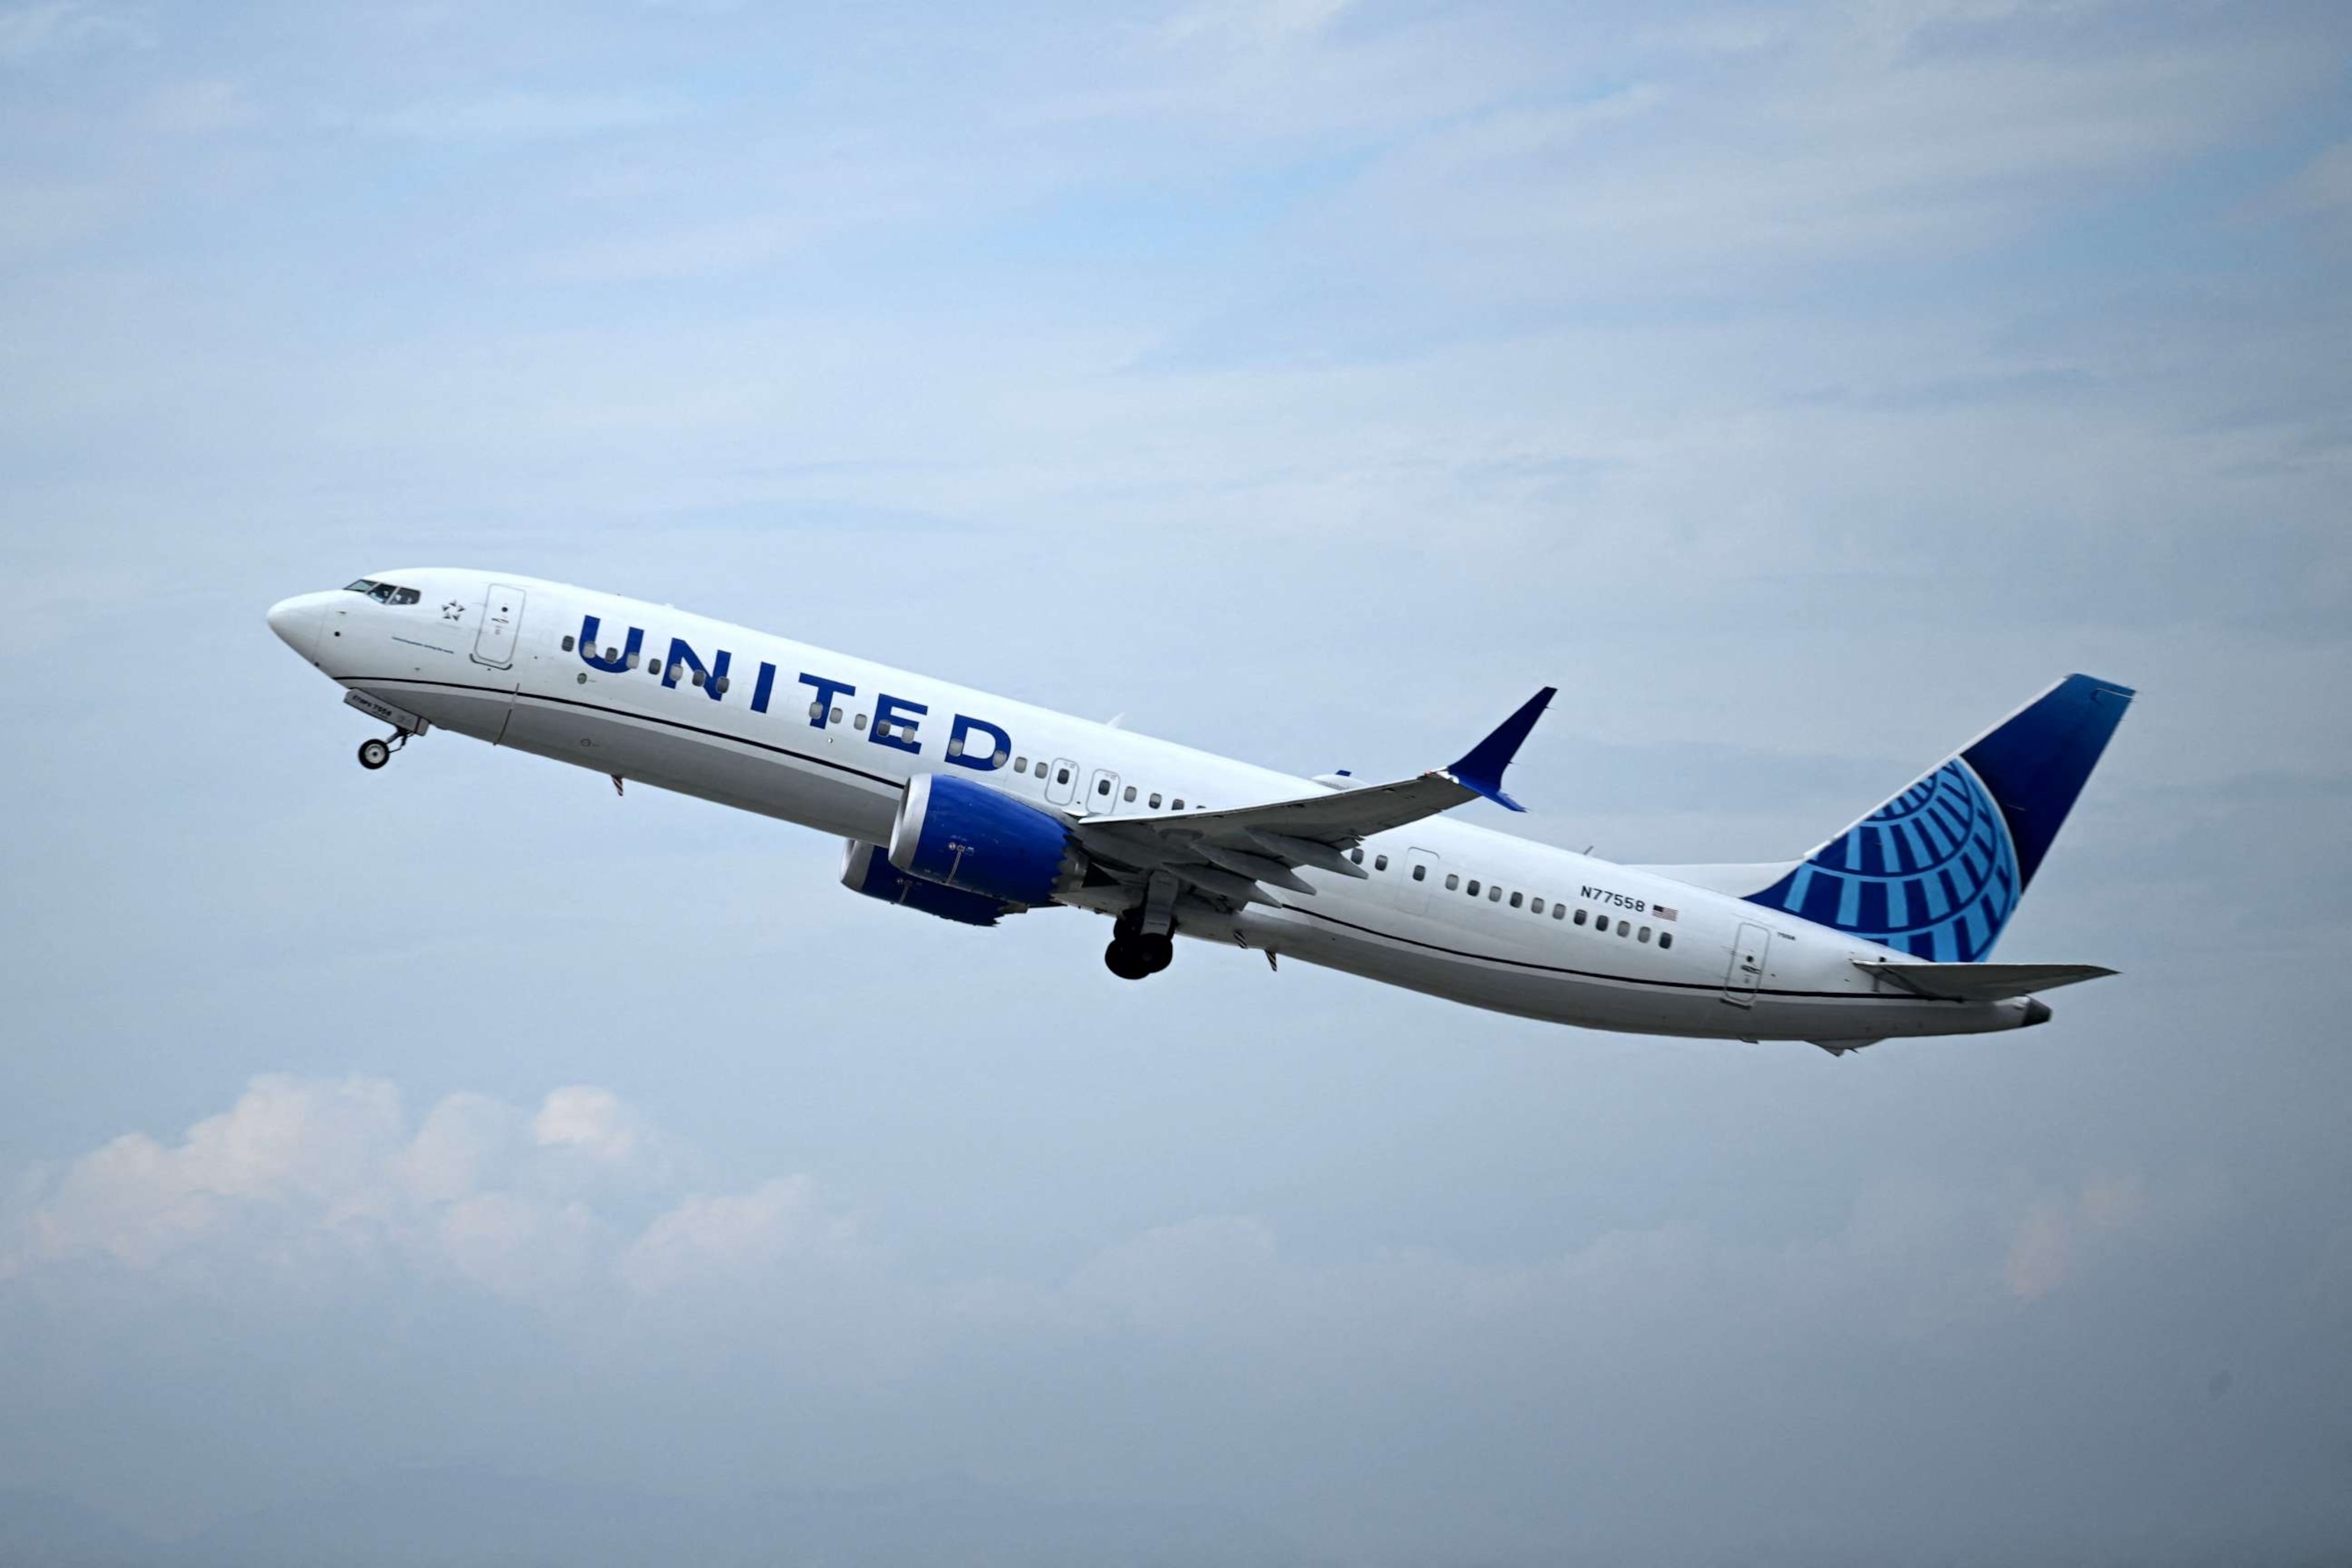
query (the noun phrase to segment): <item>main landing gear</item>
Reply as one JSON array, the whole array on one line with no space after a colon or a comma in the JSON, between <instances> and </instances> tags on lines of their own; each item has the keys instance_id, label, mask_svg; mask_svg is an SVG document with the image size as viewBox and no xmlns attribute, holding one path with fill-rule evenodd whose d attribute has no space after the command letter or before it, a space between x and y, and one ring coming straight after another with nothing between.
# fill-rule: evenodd
<instances>
[{"instance_id":1,"label":"main landing gear","mask_svg":"<svg viewBox=\"0 0 2352 1568\"><path fill-rule=\"evenodd\" d=\"M1104 954L1107 967L1121 979L1139 980L1165 970L1172 961L1173 907L1178 887L1173 877L1163 871L1154 873L1146 885L1144 903L1119 915L1115 921L1113 938Z\"/></svg>"},{"instance_id":2,"label":"main landing gear","mask_svg":"<svg viewBox=\"0 0 2352 1568\"><path fill-rule=\"evenodd\" d=\"M1111 973L1125 980L1139 980L1165 970L1173 960L1172 936L1166 934L1151 935L1118 931L1105 952L1104 960Z\"/></svg>"}]
</instances>

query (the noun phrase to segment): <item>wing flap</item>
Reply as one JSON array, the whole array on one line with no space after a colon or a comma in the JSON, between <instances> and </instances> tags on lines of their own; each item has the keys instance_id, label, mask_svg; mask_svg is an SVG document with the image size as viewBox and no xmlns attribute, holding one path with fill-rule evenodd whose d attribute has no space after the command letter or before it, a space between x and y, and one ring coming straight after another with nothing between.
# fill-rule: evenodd
<instances>
[{"instance_id":1,"label":"wing flap","mask_svg":"<svg viewBox=\"0 0 2352 1568\"><path fill-rule=\"evenodd\" d=\"M1886 980L1923 998L1965 1002L1985 1002L2009 999L2116 973L2113 969L2090 964L1963 963L1904 963L1855 959L1855 967L1877 978Z\"/></svg>"}]
</instances>

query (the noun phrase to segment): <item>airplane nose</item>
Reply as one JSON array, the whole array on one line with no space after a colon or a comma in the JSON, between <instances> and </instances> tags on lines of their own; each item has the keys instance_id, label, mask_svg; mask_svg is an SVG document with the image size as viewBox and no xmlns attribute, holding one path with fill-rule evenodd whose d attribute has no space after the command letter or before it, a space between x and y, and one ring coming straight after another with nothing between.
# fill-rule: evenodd
<instances>
[{"instance_id":1,"label":"airplane nose","mask_svg":"<svg viewBox=\"0 0 2352 1568\"><path fill-rule=\"evenodd\" d=\"M273 605L268 613L268 622L272 631L292 649L306 659L316 660L316 645L325 618L319 595L299 595L283 600Z\"/></svg>"}]
</instances>

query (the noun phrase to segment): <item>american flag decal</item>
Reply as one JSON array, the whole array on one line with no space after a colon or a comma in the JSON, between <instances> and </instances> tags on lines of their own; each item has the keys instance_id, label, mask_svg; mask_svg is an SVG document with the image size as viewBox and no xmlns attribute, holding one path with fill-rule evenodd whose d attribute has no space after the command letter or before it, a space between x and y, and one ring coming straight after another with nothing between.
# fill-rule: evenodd
<instances>
[{"instance_id":1,"label":"american flag decal","mask_svg":"<svg viewBox=\"0 0 2352 1568\"><path fill-rule=\"evenodd\" d=\"M1678 913L1674 908L1654 903L1652 907L1653 913L1662 921L1673 921L1678 920Z\"/></svg>"}]
</instances>

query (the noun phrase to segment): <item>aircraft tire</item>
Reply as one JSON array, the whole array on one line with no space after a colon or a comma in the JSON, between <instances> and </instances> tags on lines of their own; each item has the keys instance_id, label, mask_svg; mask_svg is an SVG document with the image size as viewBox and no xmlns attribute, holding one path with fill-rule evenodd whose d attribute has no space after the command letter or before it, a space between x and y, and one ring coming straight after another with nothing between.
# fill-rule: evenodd
<instances>
[{"instance_id":1,"label":"aircraft tire","mask_svg":"<svg viewBox=\"0 0 2352 1568\"><path fill-rule=\"evenodd\" d=\"M380 769L387 764L391 757L391 748L383 740L373 738L362 742L358 749L358 759L362 768L372 771Z\"/></svg>"},{"instance_id":2,"label":"aircraft tire","mask_svg":"<svg viewBox=\"0 0 2352 1568\"><path fill-rule=\"evenodd\" d=\"M1153 972L1137 942L1120 937L1113 941L1105 950L1104 962L1111 973L1124 980L1140 980Z\"/></svg>"},{"instance_id":3,"label":"aircraft tire","mask_svg":"<svg viewBox=\"0 0 2352 1568\"><path fill-rule=\"evenodd\" d=\"M1158 973L1167 969L1172 962L1173 952L1172 936L1164 933L1154 935L1143 935L1136 939L1136 944L1148 973Z\"/></svg>"}]
</instances>

